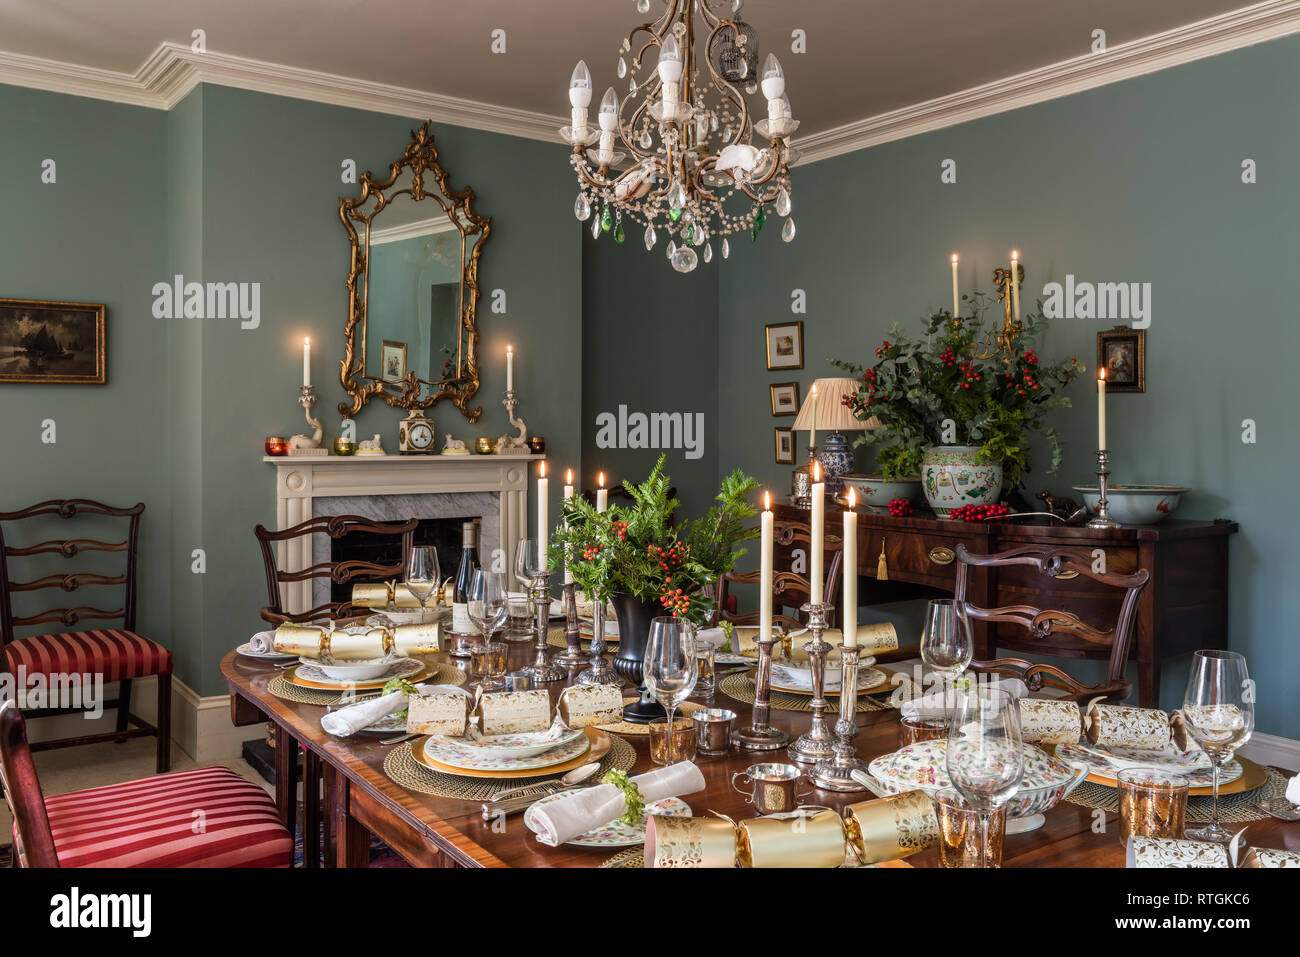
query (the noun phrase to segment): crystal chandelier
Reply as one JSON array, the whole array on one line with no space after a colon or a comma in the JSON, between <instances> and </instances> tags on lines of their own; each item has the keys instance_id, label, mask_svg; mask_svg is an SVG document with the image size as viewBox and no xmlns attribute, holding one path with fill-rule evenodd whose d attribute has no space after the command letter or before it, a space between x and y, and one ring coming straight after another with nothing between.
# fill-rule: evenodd
<instances>
[{"instance_id":1,"label":"crystal chandelier","mask_svg":"<svg viewBox=\"0 0 1300 957\"><path fill-rule=\"evenodd\" d=\"M741 0L663 0L666 10L655 20L639 25L622 41L616 73L627 89L622 96L611 86L600 101L595 128L587 120L594 86L585 61L579 61L570 80L571 125L562 128L559 135L574 148L570 157L581 187L573 210L580 221L590 220L593 237L612 231L615 242L624 243L628 219L642 227L646 250L654 249L661 232L668 237L666 254L673 267L683 274L712 259L716 240L725 259L730 254L730 235L746 229L755 242L766 221L768 205L786 219L780 234L787 243L796 236L791 210L789 165L798 157L787 141L799 126L792 116L781 65L770 52L758 70L758 38L755 29L740 18ZM760 90L766 101L766 118L753 121L746 97ZM706 34L701 48L696 39L697 18ZM636 0L637 11L647 13L651 0Z\"/></svg>"}]
</instances>

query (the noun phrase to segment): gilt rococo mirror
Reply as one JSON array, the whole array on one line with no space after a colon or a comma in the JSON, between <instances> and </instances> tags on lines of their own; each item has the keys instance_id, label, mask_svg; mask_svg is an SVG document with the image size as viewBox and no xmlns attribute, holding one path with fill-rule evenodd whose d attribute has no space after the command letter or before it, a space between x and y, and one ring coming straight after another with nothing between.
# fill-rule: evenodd
<instances>
[{"instance_id":1,"label":"gilt rococo mirror","mask_svg":"<svg viewBox=\"0 0 1300 957\"><path fill-rule=\"evenodd\" d=\"M481 383L476 353L479 336L476 324L479 261L492 221L473 212L474 189L451 190L426 121L412 136L401 159L391 165L386 179L376 179L369 170L360 176L360 196L340 199L339 214L351 242L351 262L347 280L349 307L340 382L351 399L337 407L344 416L353 416L376 395L393 407L409 410L425 409L447 399L473 423L481 416L482 406L469 406Z\"/></svg>"}]
</instances>

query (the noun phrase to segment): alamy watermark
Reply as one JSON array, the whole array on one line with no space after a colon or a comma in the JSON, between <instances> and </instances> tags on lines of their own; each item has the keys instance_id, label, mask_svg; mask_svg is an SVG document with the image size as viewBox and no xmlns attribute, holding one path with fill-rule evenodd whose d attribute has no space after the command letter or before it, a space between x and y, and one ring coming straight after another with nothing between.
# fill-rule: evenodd
<instances>
[{"instance_id":1,"label":"alamy watermark","mask_svg":"<svg viewBox=\"0 0 1300 957\"><path fill-rule=\"evenodd\" d=\"M596 446L603 449L683 449L687 460L695 460L703 457L704 429L704 413L683 412L628 412L628 406L620 404L617 413L601 412L596 416L595 423L597 429Z\"/></svg>"},{"instance_id":2,"label":"alamy watermark","mask_svg":"<svg viewBox=\"0 0 1300 957\"><path fill-rule=\"evenodd\" d=\"M21 710L36 710L49 708L83 711L85 719L92 720L102 717L104 710L103 673L36 673L29 676L25 665L19 665L15 673L7 672L0 674L0 700L13 701Z\"/></svg>"},{"instance_id":3,"label":"alamy watermark","mask_svg":"<svg viewBox=\"0 0 1300 957\"><path fill-rule=\"evenodd\" d=\"M1150 327L1152 310L1152 284L1148 282L1078 282L1073 274L1066 274L1065 283L1049 282L1043 286L1043 315L1049 319L1090 319L1130 321L1133 328L1144 329Z\"/></svg>"},{"instance_id":4,"label":"alamy watermark","mask_svg":"<svg viewBox=\"0 0 1300 957\"><path fill-rule=\"evenodd\" d=\"M242 329L256 329L260 324L260 282L186 282L183 275L176 274L172 283L158 282L152 288L153 301L152 313L155 318L164 319L194 318L201 319L239 319Z\"/></svg>"}]
</instances>

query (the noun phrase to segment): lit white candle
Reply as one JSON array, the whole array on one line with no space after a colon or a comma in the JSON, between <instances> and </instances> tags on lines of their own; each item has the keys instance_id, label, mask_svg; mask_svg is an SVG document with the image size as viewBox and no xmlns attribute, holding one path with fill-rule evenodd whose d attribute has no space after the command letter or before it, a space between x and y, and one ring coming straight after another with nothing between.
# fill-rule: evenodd
<instances>
[{"instance_id":1,"label":"lit white candle","mask_svg":"<svg viewBox=\"0 0 1300 957\"><path fill-rule=\"evenodd\" d=\"M545 562L545 554L549 546L549 527L548 504L549 481L546 477L545 461L539 463L539 475L537 483L537 503L538 507L537 536L540 551Z\"/></svg>"},{"instance_id":2,"label":"lit white candle","mask_svg":"<svg viewBox=\"0 0 1300 957\"><path fill-rule=\"evenodd\" d=\"M759 639L771 638L773 617L774 517L770 507L770 492L764 492L764 509L761 514L760 524L761 528L760 614L760 626Z\"/></svg>"},{"instance_id":3,"label":"lit white candle","mask_svg":"<svg viewBox=\"0 0 1300 957\"><path fill-rule=\"evenodd\" d=\"M854 489L850 488L848 495L848 509L843 514L843 592L842 629L845 646L857 647L857 543L858 517L854 510L856 502Z\"/></svg>"},{"instance_id":4,"label":"lit white candle","mask_svg":"<svg viewBox=\"0 0 1300 957\"><path fill-rule=\"evenodd\" d=\"M598 489L596 493L596 508L597 512L602 513L608 508L608 491L605 487L605 481L604 472L598 473Z\"/></svg>"},{"instance_id":5,"label":"lit white candle","mask_svg":"<svg viewBox=\"0 0 1300 957\"><path fill-rule=\"evenodd\" d=\"M815 448L816 442L816 425L817 403L817 387L815 383L811 389L811 398L810 437L809 441L810 449Z\"/></svg>"},{"instance_id":6,"label":"lit white candle","mask_svg":"<svg viewBox=\"0 0 1300 957\"><path fill-rule=\"evenodd\" d=\"M303 348L303 387L311 387L310 362L310 339L305 337Z\"/></svg>"},{"instance_id":7,"label":"lit white candle","mask_svg":"<svg viewBox=\"0 0 1300 957\"><path fill-rule=\"evenodd\" d=\"M823 565L825 526L825 506L824 501L825 485L822 479L820 463L816 461L813 464L813 483L811 488L810 563L810 602L821 603L823 599Z\"/></svg>"},{"instance_id":8,"label":"lit white candle","mask_svg":"<svg viewBox=\"0 0 1300 957\"><path fill-rule=\"evenodd\" d=\"M508 345L506 350L507 366L507 391L513 391L513 366L514 354L512 345Z\"/></svg>"},{"instance_id":9,"label":"lit white candle","mask_svg":"<svg viewBox=\"0 0 1300 957\"><path fill-rule=\"evenodd\" d=\"M563 498L566 502L573 498L574 491L574 487L572 483L572 470L566 470ZM573 583L573 578L569 567L568 558L568 554L566 551L566 558L564 582L566 584Z\"/></svg>"},{"instance_id":10,"label":"lit white candle","mask_svg":"<svg viewBox=\"0 0 1300 957\"><path fill-rule=\"evenodd\" d=\"M1020 319L1019 287L1018 276L1019 271L1018 252L1013 250L1011 254L1011 282L1013 310L1013 314L1016 319Z\"/></svg>"},{"instance_id":11,"label":"lit white candle","mask_svg":"<svg viewBox=\"0 0 1300 957\"><path fill-rule=\"evenodd\" d=\"M1100 368L1097 381L1098 397L1098 450L1107 450L1106 439L1106 375L1105 368Z\"/></svg>"},{"instance_id":12,"label":"lit white candle","mask_svg":"<svg viewBox=\"0 0 1300 957\"><path fill-rule=\"evenodd\" d=\"M959 293L958 270L958 256L955 252L951 258L953 311L952 314L954 319L960 318Z\"/></svg>"}]
</instances>

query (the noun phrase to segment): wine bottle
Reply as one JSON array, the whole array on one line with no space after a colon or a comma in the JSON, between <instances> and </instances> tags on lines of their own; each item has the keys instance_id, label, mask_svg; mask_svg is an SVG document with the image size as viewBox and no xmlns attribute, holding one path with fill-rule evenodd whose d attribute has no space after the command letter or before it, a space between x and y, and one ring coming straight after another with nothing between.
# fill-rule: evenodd
<instances>
[{"instance_id":1,"label":"wine bottle","mask_svg":"<svg viewBox=\"0 0 1300 957\"><path fill-rule=\"evenodd\" d=\"M462 526L462 550L454 584L452 631L459 634L468 634L474 631L467 609L468 593L474 571L480 567L478 550L479 540L479 527L477 521L465 521Z\"/></svg>"}]
</instances>

